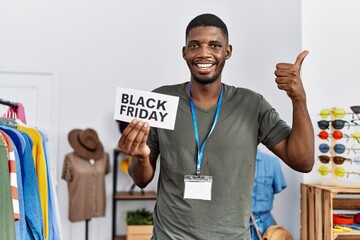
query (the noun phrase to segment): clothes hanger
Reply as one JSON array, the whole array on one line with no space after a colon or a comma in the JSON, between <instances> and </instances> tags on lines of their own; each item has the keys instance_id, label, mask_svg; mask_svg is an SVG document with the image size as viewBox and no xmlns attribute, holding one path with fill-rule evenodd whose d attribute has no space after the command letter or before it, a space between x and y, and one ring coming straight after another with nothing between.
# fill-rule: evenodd
<instances>
[{"instance_id":1,"label":"clothes hanger","mask_svg":"<svg viewBox=\"0 0 360 240\"><path fill-rule=\"evenodd\" d=\"M14 118L8 118L0 117L0 124L4 125L8 127L15 128L17 128L18 125L25 125L21 120L17 119L16 118L16 112L18 108L18 104L14 102L13 102L0 98L0 104L3 105L8 106L13 114Z\"/></svg>"}]
</instances>

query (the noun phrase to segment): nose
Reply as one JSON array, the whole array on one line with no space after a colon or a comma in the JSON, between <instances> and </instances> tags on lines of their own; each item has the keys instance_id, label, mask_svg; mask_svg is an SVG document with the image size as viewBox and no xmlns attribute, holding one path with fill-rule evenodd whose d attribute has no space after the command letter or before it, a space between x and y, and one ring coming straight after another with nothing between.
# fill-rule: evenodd
<instances>
[{"instance_id":1,"label":"nose","mask_svg":"<svg viewBox=\"0 0 360 240\"><path fill-rule=\"evenodd\" d=\"M199 50L199 55L203 57L207 57L211 55L211 50L210 52L209 46L205 45L202 45Z\"/></svg>"}]
</instances>

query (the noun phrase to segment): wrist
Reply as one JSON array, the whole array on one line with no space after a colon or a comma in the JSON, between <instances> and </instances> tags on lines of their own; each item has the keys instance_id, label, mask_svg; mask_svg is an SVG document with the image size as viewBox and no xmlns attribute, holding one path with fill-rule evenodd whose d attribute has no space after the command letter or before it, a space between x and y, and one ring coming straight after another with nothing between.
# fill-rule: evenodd
<instances>
[{"instance_id":1,"label":"wrist","mask_svg":"<svg viewBox=\"0 0 360 240\"><path fill-rule=\"evenodd\" d=\"M149 165L150 164L149 157L150 156L134 156L137 160L138 164L142 166L143 167L145 167Z\"/></svg>"}]
</instances>

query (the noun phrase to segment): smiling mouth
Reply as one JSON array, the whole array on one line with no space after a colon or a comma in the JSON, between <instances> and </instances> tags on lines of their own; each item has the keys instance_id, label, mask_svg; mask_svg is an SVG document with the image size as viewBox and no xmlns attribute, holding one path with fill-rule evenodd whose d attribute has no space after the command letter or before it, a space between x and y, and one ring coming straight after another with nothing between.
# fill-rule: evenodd
<instances>
[{"instance_id":1,"label":"smiling mouth","mask_svg":"<svg viewBox=\"0 0 360 240\"><path fill-rule=\"evenodd\" d=\"M208 69L212 67L214 65L212 64L209 63L205 64L196 64L197 67L201 69Z\"/></svg>"}]
</instances>

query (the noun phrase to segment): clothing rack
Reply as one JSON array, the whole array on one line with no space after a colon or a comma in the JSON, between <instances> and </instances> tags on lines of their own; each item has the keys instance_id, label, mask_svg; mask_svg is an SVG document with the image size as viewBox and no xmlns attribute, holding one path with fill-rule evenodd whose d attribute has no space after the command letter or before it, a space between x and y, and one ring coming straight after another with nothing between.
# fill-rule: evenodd
<instances>
[{"instance_id":1,"label":"clothing rack","mask_svg":"<svg viewBox=\"0 0 360 240\"><path fill-rule=\"evenodd\" d=\"M0 104L15 108L19 107L18 106L18 104L7 100L3 100L5 99L0 98Z\"/></svg>"}]
</instances>

